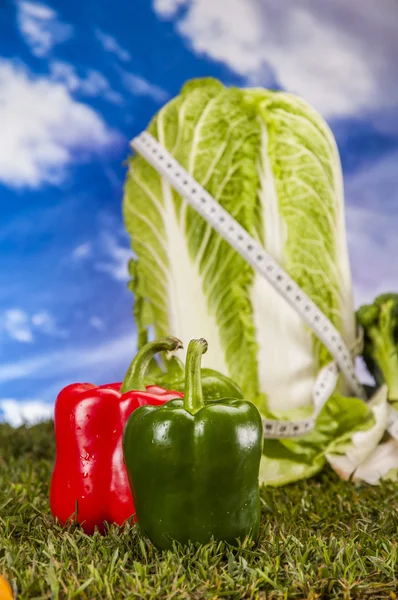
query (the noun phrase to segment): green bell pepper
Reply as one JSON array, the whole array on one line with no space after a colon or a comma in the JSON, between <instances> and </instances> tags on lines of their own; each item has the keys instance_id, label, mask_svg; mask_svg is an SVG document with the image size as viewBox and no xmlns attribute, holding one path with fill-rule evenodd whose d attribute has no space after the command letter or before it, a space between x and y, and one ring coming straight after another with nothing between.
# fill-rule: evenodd
<instances>
[{"instance_id":1,"label":"green bell pepper","mask_svg":"<svg viewBox=\"0 0 398 600\"><path fill-rule=\"evenodd\" d=\"M136 409L128 419L123 436L123 453L139 525L144 534L160 549L172 548L173 539L183 544L189 541L205 543L212 538L233 544L247 536L257 539L260 519L259 472L263 438L263 429L259 410L250 402L234 398L224 398L204 403L201 380L201 356L207 349L207 342L203 338L190 341L186 358L184 399L170 400L160 407L144 406Z\"/></svg>"}]
</instances>

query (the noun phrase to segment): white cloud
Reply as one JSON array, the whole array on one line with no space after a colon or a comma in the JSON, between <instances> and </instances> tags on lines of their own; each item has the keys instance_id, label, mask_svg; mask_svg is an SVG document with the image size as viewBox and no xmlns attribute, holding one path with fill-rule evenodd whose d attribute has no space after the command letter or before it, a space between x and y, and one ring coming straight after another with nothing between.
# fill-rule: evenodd
<instances>
[{"instance_id":1,"label":"white cloud","mask_svg":"<svg viewBox=\"0 0 398 600\"><path fill-rule=\"evenodd\" d=\"M0 384L28 378L46 378L50 369L52 377L75 377L75 382L80 377L86 381L89 374L87 369L94 368L99 375L104 367L114 366L127 368L130 363L136 347L136 335L133 333L117 338L98 345L67 349L43 354L31 359L26 359L10 363L0 364Z\"/></svg>"},{"instance_id":2,"label":"white cloud","mask_svg":"<svg viewBox=\"0 0 398 600\"><path fill-rule=\"evenodd\" d=\"M123 246L118 242L117 238L105 231L101 234L99 243L103 253L107 257L105 261L101 261L94 266L99 271L107 273L114 279L120 281L127 281L130 277L128 271L128 262L133 256L131 249L125 246Z\"/></svg>"},{"instance_id":3,"label":"white cloud","mask_svg":"<svg viewBox=\"0 0 398 600\"><path fill-rule=\"evenodd\" d=\"M358 307L365 303L371 303L378 294L390 292L398 292L398 265L395 258L398 254L398 240L396 234L398 223L398 216L390 216L386 214L377 214L377 211L355 207L346 207L348 230L348 242L354 285L355 306Z\"/></svg>"},{"instance_id":4,"label":"white cloud","mask_svg":"<svg viewBox=\"0 0 398 600\"><path fill-rule=\"evenodd\" d=\"M156 102L160 103L166 101L169 97L167 92L165 90L141 77L128 72L121 71L122 80L125 86L133 95L140 96L146 96L152 98Z\"/></svg>"},{"instance_id":5,"label":"white cloud","mask_svg":"<svg viewBox=\"0 0 398 600\"><path fill-rule=\"evenodd\" d=\"M117 41L114 37L98 29L97 29L95 33L97 38L105 50L115 55L122 61L126 62L132 59L128 51L121 47Z\"/></svg>"},{"instance_id":6,"label":"white cloud","mask_svg":"<svg viewBox=\"0 0 398 600\"><path fill-rule=\"evenodd\" d=\"M32 324L39 332L56 337L60 337L64 338L68 336L68 332L65 330L58 327L54 318L48 311L43 310L32 315L31 320Z\"/></svg>"},{"instance_id":7,"label":"white cloud","mask_svg":"<svg viewBox=\"0 0 398 600\"><path fill-rule=\"evenodd\" d=\"M181 0L155 0L154 7L162 18L176 16L179 6L186 5L186 11L176 18L176 27L179 33L188 40L196 52L222 62L247 80L249 85L270 85L269 68L271 67L282 86L289 91L301 95L326 116L348 114L374 106L394 106L398 100L398 79L390 75L395 72L398 41L395 24L398 18L397 5L394 0L386 0L381 11L373 0L364 0L348 3L344 0L336 0L332 3L323 3L316 0L297 0L277 3L272 0L193 0L189 2Z\"/></svg>"},{"instance_id":8,"label":"white cloud","mask_svg":"<svg viewBox=\"0 0 398 600\"><path fill-rule=\"evenodd\" d=\"M14 399L4 399L0 401L0 421L4 421L14 427L18 427L24 424L28 425L32 425L39 422L52 419L54 415L54 405L38 400L19 401Z\"/></svg>"},{"instance_id":9,"label":"white cloud","mask_svg":"<svg viewBox=\"0 0 398 600\"><path fill-rule=\"evenodd\" d=\"M128 235L114 216L104 212L99 215L98 230L98 235L90 242L86 242L74 248L71 254L72 260L75 264L79 264L87 259L95 257L96 261L90 261L90 266L92 265L95 270L109 274L113 279L123 282L127 281L130 277L128 271L128 262L133 256ZM95 317L96 322L93 326L99 328L97 318Z\"/></svg>"},{"instance_id":10,"label":"white cloud","mask_svg":"<svg viewBox=\"0 0 398 600\"><path fill-rule=\"evenodd\" d=\"M72 258L79 261L86 258L90 257L92 254L92 245L90 242L86 242L74 248L72 252Z\"/></svg>"},{"instance_id":11,"label":"white cloud","mask_svg":"<svg viewBox=\"0 0 398 600\"><path fill-rule=\"evenodd\" d=\"M63 42L70 38L73 34L73 27L59 20L56 12L45 4L31 2L25 0L18 2L18 13L17 20L20 31L26 42L29 46L33 54L39 57L47 56L55 45Z\"/></svg>"},{"instance_id":12,"label":"white cloud","mask_svg":"<svg viewBox=\"0 0 398 600\"><path fill-rule=\"evenodd\" d=\"M123 97L112 89L108 81L100 72L90 69L86 71L85 77L79 77L73 65L60 61L52 61L50 68L50 80L64 84L66 88L72 92L77 92L89 97L102 97L115 104L123 104Z\"/></svg>"},{"instance_id":13,"label":"white cloud","mask_svg":"<svg viewBox=\"0 0 398 600\"><path fill-rule=\"evenodd\" d=\"M18 308L14 308L6 311L3 316L2 321L3 328L12 339L24 343L33 341L33 335L29 318L25 312Z\"/></svg>"},{"instance_id":14,"label":"white cloud","mask_svg":"<svg viewBox=\"0 0 398 600\"><path fill-rule=\"evenodd\" d=\"M19 308L12 308L5 311L1 320L1 326L11 339L24 343L33 342L35 332L41 333L57 337L65 337L68 335L66 331L57 327L54 317L47 311L43 310L30 316L26 312Z\"/></svg>"},{"instance_id":15,"label":"white cloud","mask_svg":"<svg viewBox=\"0 0 398 600\"><path fill-rule=\"evenodd\" d=\"M356 308L362 304L371 302L378 294L391 291L398 292L398 261L394 259L398 254L398 183L398 151L382 158L371 166L367 166L346 180L346 209L347 235L354 285Z\"/></svg>"},{"instance_id":16,"label":"white cloud","mask_svg":"<svg viewBox=\"0 0 398 600\"><path fill-rule=\"evenodd\" d=\"M0 151L0 182L15 188L26 186L36 188L43 184L60 184L66 176L67 168L78 160L85 160L92 154L102 152L120 139L120 136L108 128L99 115L90 107L74 100L64 85L50 81L44 77L34 79L23 65L0 59L0 120L1 124Z\"/></svg>"},{"instance_id":17,"label":"white cloud","mask_svg":"<svg viewBox=\"0 0 398 600\"><path fill-rule=\"evenodd\" d=\"M165 17L170 17L174 15L180 6L182 7L188 4L188 0L154 0L154 9L160 16Z\"/></svg>"},{"instance_id":18,"label":"white cloud","mask_svg":"<svg viewBox=\"0 0 398 600\"><path fill-rule=\"evenodd\" d=\"M6 363L0 366L0 383L4 383L21 379L38 374L46 372L41 370L51 368L51 355L42 355L38 357L14 362L12 363ZM58 364L54 363L57 368L59 368ZM53 352L52 356L54 356Z\"/></svg>"},{"instance_id":19,"label":"white cloud","mask_svg":"<svg viewBox=\"0 0 398 600\"><path fill-rule=\"evenodd\" d=\"M100 318L96 316L94 316L90 318L90 323L94 328L99 330L103 330L105 326L104 321Z\"/></svg>"}]
</instances>

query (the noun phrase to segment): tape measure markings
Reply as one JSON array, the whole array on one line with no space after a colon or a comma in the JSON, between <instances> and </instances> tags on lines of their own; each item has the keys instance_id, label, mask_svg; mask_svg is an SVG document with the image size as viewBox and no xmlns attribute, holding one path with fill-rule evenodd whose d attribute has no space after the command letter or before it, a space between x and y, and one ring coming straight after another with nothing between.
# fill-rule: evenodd
<instances>
[{"instance_id":1,"label":"tape measure markings","mask_svg":"<svg viewBox=\"0 0 398 600\"><path fill-rule=\"evenodd\" d=\"M326 347L337 362L331 362L320 370L313 389L314 413L307 419L295 422L263 419L265 437L273 438L294 437L308 433L314 428L317 417L336 386L339 374L337 366L341 370L355 395L365 400L366 394L356 375L353 358L351 353L355 353L362 340L357 340L350 352L347 348L340 333L318 307L264 249L178 162L152 135L145 131L131 141L132 148L146 159L172 186L253 268L265 278L300 315ZM394 412L388 429L395 432L394 437L398 438L398 413Z\"/></svg>"}]
</instances>

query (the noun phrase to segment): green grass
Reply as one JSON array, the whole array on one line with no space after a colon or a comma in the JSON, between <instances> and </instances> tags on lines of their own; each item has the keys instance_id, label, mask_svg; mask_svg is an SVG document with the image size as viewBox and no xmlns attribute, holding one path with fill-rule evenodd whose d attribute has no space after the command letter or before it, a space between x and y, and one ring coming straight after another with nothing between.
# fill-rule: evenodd
<instances>
[{"instance_id":1,"label":"green grass","mask_svg":"<svg viewBox=\"0 0 398 600\"><path fill-rule=\"evenodd\" d=\"M395 598L398 587L397 547L398 505L398 487L392 484L377 487L361 486L341 481L328 469L315 478L282 488L262 490L262 524L260 541L256 547L229 547L221 542L160 553L141 537L135 526L129 526L123 531L112 525L106 535L86 536L77 526L64 530L55 524L49 509L48 494L54 455L53 426L52 422L28 428L24 427L15 430L6 425L0 425L0 573L7 577L18 594L18 599L80 598L89 600L111 598L175 599L246 598L291 598L304 599Z\"/></svg>"}]
</instances>

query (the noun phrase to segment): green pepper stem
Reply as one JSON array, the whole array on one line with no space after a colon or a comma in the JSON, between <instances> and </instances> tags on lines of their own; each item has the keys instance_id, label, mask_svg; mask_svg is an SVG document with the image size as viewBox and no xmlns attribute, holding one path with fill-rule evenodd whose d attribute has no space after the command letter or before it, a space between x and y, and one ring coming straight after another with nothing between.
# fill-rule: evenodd
<instances>
[{"instance_id":1,"label":"green pepper stem","mask_svg":"<svg viewBox=\"0 0 398 600\"><path fill-rule=\"evenodd\" d=\"M171 336L162 338L149 342L139 350L128 369L119 392L124 393L133 390L145 390L144 377L150 362L153 358L155 354L161 351L174 351L183 348L182 342L177 338Z\"/></svg>"},{"instance_id":2,"label":"green pepper stem","mask_svg":"<svg viewBox=\"0 0 398 600\"><path fill-rule=\"evenodd\" d=\"M185 371L184 409L193 414L197 413L204 405L201 377L201 356L207 351L208 345L206 340L202 338L191 340L188 347L186 360Z\"/></svg>"},{"instance_id":3,"label":"green pepper stem","mask_svg":"<svg viewBox=\"0 0 398 600\"><path fill-rule=\"evenodd\" d=\"M179 357L174 355L165 361L167 381L173 381L179 379L184 379L185 373L185 368L183 363Z\"/></svg>"}]
</instances>

